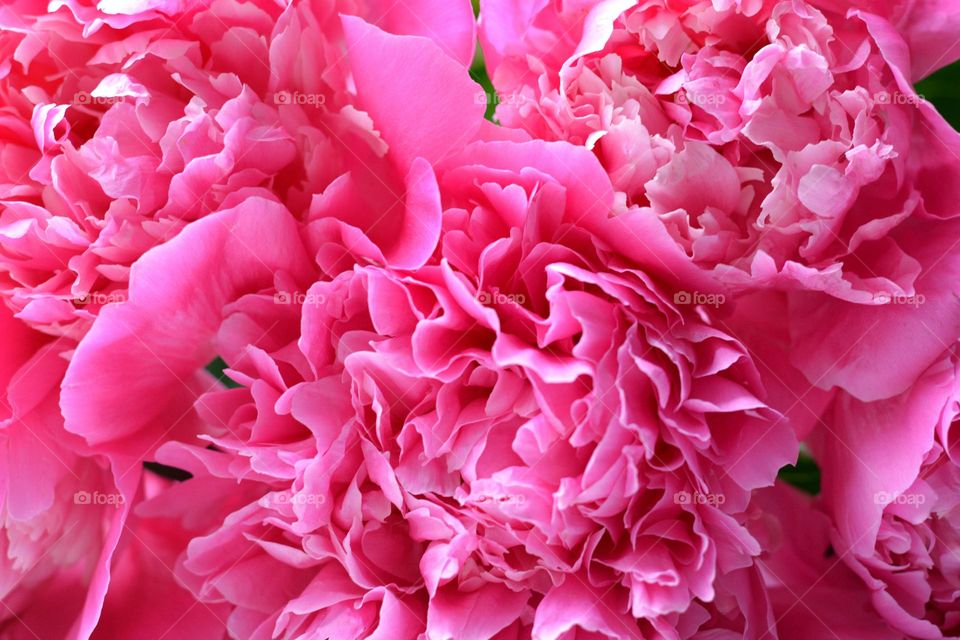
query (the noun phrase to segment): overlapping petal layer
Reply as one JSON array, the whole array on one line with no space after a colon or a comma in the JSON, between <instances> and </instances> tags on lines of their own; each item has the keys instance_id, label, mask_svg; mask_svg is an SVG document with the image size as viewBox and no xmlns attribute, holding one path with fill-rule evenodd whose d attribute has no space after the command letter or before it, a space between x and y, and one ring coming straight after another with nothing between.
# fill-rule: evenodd
<instances>
[{"instance_id":1,"label":"overlapping petal layer","mask_svg":"<svg viewBox=\"0 0 960 640\"><path fill-rule=\"evenodd\" d=\"M958 57L954 3L809 0L485 0L477 23L466 0L157 1L16 0L0 8L0 636L5 638L378 639L474 640L608 638L675 640L956 638L960 633L956 446L960 137L911 84ZM822 467L822 493L810 498L775 480L804 453ZM478 35L495 88L497 124L484 120L485 95L469 73Z\"/></svg>"}]
</instances>

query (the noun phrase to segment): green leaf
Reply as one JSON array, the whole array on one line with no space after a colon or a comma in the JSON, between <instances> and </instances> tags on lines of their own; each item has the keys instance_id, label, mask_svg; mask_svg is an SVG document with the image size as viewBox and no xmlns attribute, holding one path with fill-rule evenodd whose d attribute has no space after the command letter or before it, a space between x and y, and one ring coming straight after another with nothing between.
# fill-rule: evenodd
<instances>
[{"instance_id":1,"label":"green leaf","mask_svg":"<svg viewBox=\"0 0 960 640\"><path fill-rule=\"evenodd\" d=\"M193 475L185 470L152 461L145 461L143 465L145 469L161 477L181 482L191 479Z\"/></svg>"},{"instance_id":2,"label":"green leaf","mask_svg":"<svg viewBox=\"0 0 960 640\"><path fill-rule=\"evenodd\" d=\"M916 84L916 90L919 95L932 103L948 122L956 129L960 129L960 95L957 90L960 85L960 63L954 63L936 72Z\"/></svg>"},{"instance_id":3,"label":"green leaf","mask_svg":"<svg viewBox=\"0 0 960 640\"><path fill-rule=\"evenodd\" d=\"M812 457L805 452L801 452L796 464L783 467L778 474L778 479L791 485L811 495L819 495L821 488L821 472L819 467Z\"/></svg>"},{"instance_id":4,"label":"green leaf","mask_svg":"<svg viewBox=\"0 0 960 640\"><path fill-rule=\"evenodd\" d=\"M487 98L487 105L484 118L492 122L496 122L494 118L494 113L496 106L496 94L492 82L486 69L482 50L478 45L470 70L470 77L476 82L482 86Z\"/></svg>"},{"instance_id":5,"label":"green leaf","mask_svg":"<svg viewBox=\"0 0 960 640\"><path fill-rule=\"evenodd\" d=\"M229 367L226 362L220 357L218 356L206 365L205 369L216 378L218 378L221 383L228 388L238 388L242 386L240 385L225 375L224 370Z\"/></svg>"}]
</instances>

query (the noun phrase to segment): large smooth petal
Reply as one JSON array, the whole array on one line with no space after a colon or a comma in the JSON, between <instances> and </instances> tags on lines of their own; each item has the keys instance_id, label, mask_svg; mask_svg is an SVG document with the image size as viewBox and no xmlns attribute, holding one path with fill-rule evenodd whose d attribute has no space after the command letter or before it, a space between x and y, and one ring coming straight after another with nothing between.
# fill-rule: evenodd
<instances>
[{"instance_id":1,"label":"large smooth petal","mask_svg":"<svg viewBox=\"0 0 960 640\"><path fill-rule=\"evenodd\" d=\"M899 237L899 244L909 254L917 258L925 268L917 283L917 292L913 298L888 299L886 304L860 305L827 298L817 293L795 293L790 296L789 317L792 339L792 361L814 385L825 390L838 386L862 401L869 402L898 395L907 390L954 342L960 331L960 254L954 245L960 240L960 225L956 222L913 224Z\"/></svg>"},{"instance_id":2,"label":"large smooth petal","mask_svg":"<svg viewBox=\"0 0 960 640\"><path fill-rule=\"evenodd\" d=\"M406 0L399 2L392 0L374 0L370 5L369 13L374 19L378 26L391 33L420 36L432 39L448 56L459 62L465 67L469 67L473 59L476 36L476 24L471 3L467 0Z\"/></svg>"},{"instance_id":3,"label":"large smooth petal","mask_svg":"<svg viewBox=\"0 0 960 640\"><path fill-rule=\"evenodd\" d=\"M935 430L943 418L945 407L953 398L956 381L956 369L946 358L931 369L907 391L897 397L873 402L861 402L847 395L839 397L825 421L827 425L816 434L815 453L822 470L822 490L825 504L833 516L842 547L838 552L854 551L866 555L872 554L883 511L891 496L899 496L913 484L918 475L922 461L932 447Z\"/></svg>"},{"instance_id":4,"label":"large smooth petal","mask_svg":"<svg viewBox=\"0 0 960 640\"><path fill-rule=\"evenodd\" d=\"M411 167L415 158L422 157L434 165L473 140L480 130L486 101L480 87L470 79L465 66L447 55L434 41L415 36L398 36L387 33L355 17L345 16L343 20L350 60L360 102L373 119L375 127L390 146L390 152L404 174Z\"/></svg>"},{"instance_id":5,"label":"large smooth petal","mask_svg":"<svg viewBox=\"0 0 960 640\"><path fill-rule=\"evenodd\" d=\"M77 350L64 378L61 406L68 430L83 436L92 444L118 439L149 426L173 405L190 407L197 372L215 356L213 338L220 324L224 306L241 295L271 288L278 270L302 277L310 270L294 218L280 205L260 198L251 198L234 208L202 219L188 226L177 238L146 253L132 268L129 299L124 303L106 306ZM174 425L157 423L157 438Z\"/></svg>"}]
</instances>

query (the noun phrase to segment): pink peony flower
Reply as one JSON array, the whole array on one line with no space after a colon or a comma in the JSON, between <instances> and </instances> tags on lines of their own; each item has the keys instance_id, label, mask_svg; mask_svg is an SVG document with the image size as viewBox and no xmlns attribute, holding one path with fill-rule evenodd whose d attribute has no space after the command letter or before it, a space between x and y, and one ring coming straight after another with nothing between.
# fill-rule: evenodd
<instances>
[{"instance_id":1,"label":"pink peony flower","mask_svg":"<svg viewBox=\"0 0 960 640\"><path fill-rule=\"evenodd\" d=\"M374 217L390 200L360 174L343 175L313 201L302 235L293 216L276 202L254 197L196 222L134 264L129 301L103 310L70 363L62 403L68 429L119 455L150 455L158 441L157 460L194 476L144 505L145 514L172 519L196 534L178 563L177 576L201 601L230 603L229 631L234 637L387 637L488 638L504 633L557 638L576 628L616 637L643 633L675 638L674 621L696 601L712 603L720 575L750 567L760 548L741 522L752 489L771 484L778 469L797 455L791 426L766 405L759 374L743 344L711 324L714 311L631 266L605 239L617 232L607 215L614 191L593 154L564 143L492 141L479 116L452 107L472 103L469 82L452 80L455 62L427 40L389 35L356 19L344 19L348 42L361 39L377 48L352 48L350 61L359 98L381 136L370 145L387 153L371 157L406 186L402 197L392 196L401 221ZM221 354L239 388L196 391L191 381L214 354ZM196 415L206 423L199 445L161 432L196 395ZM388 106L385 95L420 78L437 77L406 107ZM393 64L374 63L373 51L388 52ZM131 393L112 392L122 382Z\"/></svg>"},{"instance_id":2,"label":"pink peony flower","mask_svg":"<svg viewBox=\"0 0 960 640\"><path fill-rule=\"evenodd\" d=\"M762 559L757 562L771 605L772 625L782 640L797 640L814 637L839 637L854 640L895 640L904 637L880 618L870 603L872 592L845 563L845 556L831 544L831 520L818 509L818 502L792 488L780 484L755 493L754 512L750 528L763 547Z\"/></svg>"},{"instance_id":3,"label":"pink peony flower","mask_svg":"<svg viewBox=\"0 0 960 640\"><path fill-rule=\"evenodd\" d=\"M368 124L350 96L339 12L365 15L393 31L429 36L458 61L467 63L474 52L474 23L468 2L340 2L323 7L298 2L284 9L272 3L217 2L101 3L89 7L83 2L53 3L48 14L24 5L0 33L0 48L11 51L12 60L0 74L0 92L9 98L1 132L5 148L0 175L4 211L0 212L0 291L23 319L44 332L81 337L103 305L125 300L131 265L148 249L173 237L186 223L221 208L230 197L254 188L264 188L299 214L309 206L310 195L325 190L334 178L363 160L352 146L369 135Z\"/></svg>"},{"instance_id":4,"label":"pink peony flower","mask_svg":"<svg viewBox=\"0 0 960 640\"><path fill-rule=\"evenodd\" d=\"M0 375L0 555L0 596L3 602L0 620L4 638L15 640L35 638L125 638L149 640L168 634L187 634L196 640L221 638L227 612L218 604L201 604L175 580L171 568L189 540L175 525L158 520L143 520L132 514L135 502L165 491L171 482L151 473L143 474L142 460L98 454L77 436L65 431L58 406L59 388L73 344L64 338L53 340L16 319L5 308L0 310L0 361L4 365Z\"/></svg>"},{"instance_id":5,"label":"pink peony flower","mask_svg":"<svg viewBox=\"0 0 960 640\"><path fill-rule=\"evenodd\" d=\"M956 202L960 138L911 84L959 55L953 3L810 0L653 0L483 1L478 35L495 85L498 124L483 119L487 96L470 78L478 29L469 2L341 0L335 2L14 0L0 9L0 636L5 638L254 640L311 638L465 640L635 638L660 640L960 638L956 442L960 254ZM807 497L775 480L798 456L803 441L822 469L822 494Z\"/></svg>"},{"instance_id":6,"label":"pink peony flower","mask_svg":"<svg viewBox=\"0 0 960 640\"><path fill-rule=\"evenodd\" d=\"M960 576L956 571L957 529L956 498L960 476L954 454L956 435L950 432L957 416L957 380L955 360L948 358L926 372L914 388L895 398L871 403L838 402L830 419L835 428L819 435L817 441L824 472L824 506L835 522L834 546L869 589L876 614L898 632L910 638L954 638L960 633L960 616L956 605Z\"/></svg>"},{"instance_id":7,"label":"pink peony flower","mask_svg":"<svg viewBox=\"0 0 960 640\"><path fill-rule=\"evenodd\" d=\"M786 356L810 381L825 390L838 387L867 402L902 394L938 359L960 329L952 246L957 242L955 176L960 138L909 83L951 60L956 48L937 32L949 30L952 20L935 21L945 11L938 2L924 8L890 9L888 3L874 3L849 13L837 3L746 2L667 4L606 1L568 5L545 4L526 12L509 2L489 3L482 17L482 36L494 67L493 79L500 93L499 120L541 138L567 140L594 150L616 187L625 244L647 245L668 258L673 273L689 278L675 263L688 261L737 291L771 287L789 292L791 342ZM507 38L521 27L528 26L524 39ZM662 248L666 236L675 249Z\"/></svg>"},{"instance_id":8,"label":"pink peony flower","mask_svg":"<svg viewBox=\"0 0 960 640\"><path fill-rule=\"evenodd\" d=\"M538 138L567 140L593 150L609 173L624 208L656 219L696 265L713 271L732 286L754 288L760 286L821 291L841 299L864 304L882 304L882 296L915 296L928 263L902 246L913 220L926 220L928 232L941 228L936 219L957 214L950 189L959 139L936 111L912 90L909 49L902 36L913 37L918 15L877 15L798 2L740 2L642 3L609 1L543 5L526 12L516 2L491 2L484 9L482 34L501 101L496 115L505 126L522 128ZM938 63L945 64L954 48L945 48Z\"/></svg>"},{"instance_id":9,"label":"pink peony flower","mask_svg":"<svg viewBox=\"0 0 960 640\"><path fill-rule=\"evenodd\" d=\"M129 506L113 481L113 475L107 462L88 453L80 438L64 433L58 409L58 384L67 365L64 354L69 345L46 339L1 309L0 318L4 339L0 347L0 359L5 367L0 377L0 553L0 595L4 604L0 620L5 636L12 638L36 637L39 632L48 637L75 637L89 634L95 625L109 576L109 565ZM55 606L61 614L53 618L49 611Z\"/></svg>"}]
</instances>

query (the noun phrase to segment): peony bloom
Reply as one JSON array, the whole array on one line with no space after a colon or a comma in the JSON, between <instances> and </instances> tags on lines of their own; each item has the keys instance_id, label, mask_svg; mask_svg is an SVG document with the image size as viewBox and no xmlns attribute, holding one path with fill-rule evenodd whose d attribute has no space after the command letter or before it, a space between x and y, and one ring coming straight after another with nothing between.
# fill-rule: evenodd
<instances>
[{"instance_id":1,"label":"peony bloom","mask_svg":"<svg viewBox=\"0 0 960 640\"><path fill-rule=\"evenodd\" d=\"M66 339L53 340L14 318L7 309L0 310L0 363L0 488L0 592L4 605L0 618L3 636L12 640L36 638L124 638L152 640L165 634L191 633L195 640L221 639L225 612L219 604L202 605L175 581L170 568L189 540L175 525L158 520L143 521L132 514L135 502L166 490L171 481L143 471L142 460L103 455L93 450L78 436L65 431L59 407L59 389L73 344Z\"/></svg>"},{"instance_id":2,"label":"peony bloom","mask_svg":"<svg viewBox=\"0 0 960 640\"><path fill-rule=\"evenodd\" d=\"M498 92L497 124L484 120L485 96L469 77L478 29L466 0L193 1L15 0L0 10L0 635L6 638L252 640L336 639L547 640L645 638L656 640L942 639L960 635L956 445L960 229L956 210L960 139L911 84L960 53L948 32L960 25L947 0L907 3L819 0L485 0L478 34ZM822 467L822 494L812 498L776 482L779 470L797 459L802 440Z\"/></svg>"},{"instance_id":3,"label":"peony bloom","mask_svg":"<svg viewBox=\"0 0 960 640\"><path fill-rule=\"evenodd\" d=\"M960 631L960 612L956 607L960 576L957 571L957 499L960 475L955 457L956 434L952 432L957 415L957 381L955 359L948 357L925 373L912 389L895 398L871 403L858 403L846 399L836 403L826 418L833 428L817 435L817 446L824 469L824 508L835 523L833 546L869 589L876 614L898 632L910 638L935 639L956 637Z\"/></svg>"},{"instance_id":4,"label":"peony bloom","mask_svg":"<svg viewBox=\"0 0 960 640\"><path fill-rule=\"evenodd\" d=\"M0 352L3 370L0 374L0 475L0 593L5 607L0 614L0 625L10 638L28 638L42 632L47 637L65 637L73 629L92 630L103 595L104 581L126 510L122 494L115 487L109 467L102 459L85 454L82 440L63 432L63 420L58 411L58 383L67 364L63 354L69 345L47 339L12 317L5 308L0 313L4 340ZM62 614L54 618L48 612L56 605Z\"/></svg>"},{"instance_id":5,"label":"peony bloom","mask_svg":"<svg viewBox=\"0 0 960 640\"><path fill-rule=\"evenodd\" d=\"M939 219L955 216L955 158L960 138L909 84L948 61L949 47L921 73L911 74L909 43L925 50L916 54L930 58L930 44L918 45L918 31L932 26L917 15L877 15L822 3L788 2L607 2L544 3L535 9L504 1L485 4L481 31L499 95L498 118L506 126L523 129L538 138L569 141L593 150L611 177L623 207L657 220L690 260L736 288L772 287L826 292L839 300L879 305L893 296L916 296L928 263L904 246L904 237L920 219L929 233L943 233Z\"/></svg>"},{"instance_id":6,"label":"peony bloom","mask_svg":"<svg viewBox=\"0 0 960 640\"><path fill-rule=\"evenodd\" d=\"M951 638L960 635L960 608L958 604L960 585L957 556L960 545L957 496L960 489L960 473L955 462L944 454L933 451L915 483L907 491L896 495L878 494L877 501L889 503L884 511L877 534L875 553L867 557L856 556L854 567L873 591L874 605L879 615L898 631L916 638Z\"/></svg>"},{"instance_id":7,"label":"peony bloom","mask_svg":"<svg viewBox=\"0 0 960 640\"><path fill-rule=\"evenodd\" d=\"M606 240L617 233L608 215L613 188L593 154L564 143L494 140L455 61L426 39L390 35L355 18L344 18L348 43L362 40L376 49L351 47L350 64L360 103L373 120L370 158L404 189L391 198L361 173L344 174L313 200L304 226L276 200L254 196L190 224L175 238L149 252L134 265L128 302L104 309L70 362L62 403L68 429L115 455L150 455L159 440L155 458L194 477L145 503L142 515L170 520L195 535L177 564L177 576L201 601L229 603L228 629L235 638L376 637L483 638L511 635L559 638L577 628L613 638L640 634L675 638L678 615L713 603L720 575L750 569L760 547L742 523L752 489L771 484L778 469L796 458L796 440L790 424L764 402L765 391L746 347L712 324L724 298L717 292L708 305L635 267ZM240 387L197 392L191 382L215 353L228 363L227 375ZM204 428L197 444L161 431L191 401ZM404 108L387 99L394 86L410 87L418 77L437 77ZM381 63L370 51L389 52L394 65ZM398 208L394 219L378 214L387 203ZM723 592L746 594L736 581Z\"/></svg>"},{"instance_id":8,"label":"peony bloom","mask_svg":"<svg viewBox=\"0 0 960 640\"><path fill-rule=\"evenodd\" d=\"M607 1L519 7L515 2L489 2L481 18L481 33L501 102L496 113L501 122L541 138L567 140L594 151L617 191L618 248L633 244L634 253L652 254L681 281L708 274L734 293L767 289L783 290L789 337L781 356L823 391L838 388L867 403L905 393L960 334L956 261L956 171L960 137L910 85L958 52L944 36L955 22L941 3L892 10L887 3L864 3L855 11L831 2L636 3ZM656 259L645 260L646 269L656 269Z\"/></svg>"},{"instance_id":9,"label":"peony bloom","mask_svg":"<svg viewBox=\"0 0 960 640\"><path fill-rule=\"evenodd\" d=\"M764 549L757 564L770 604L772 624L781 640L799 640L817 637L857 640L901 640L904 636L878 616L871 603L873 593L844 562L845 558L831 542L832 521L819 508L819 501L803 494L793 488L778 483L776 487L756 491L750 528Z\"/></svg>"},{"instance_id":10,"label":"peony bloom","mask_svg":"<svg viewBox=\"0 0 960 640\"><path fill-rule=\"evenodd\" d=\"M623 208L623 227L656 219L689 260L738 291L772 287L789 292L741 297L731 323L763 357L766 382L789 383L782 406L802 434L813 431L824 472L826 509L837 524L833 542L838 554L868 586L872 612L890 624L887 630L850 629L851 637L956 637L955 536L951 516L954 471L934 447L934 430L951 395L949 347L960 333L956 263L955 182L958 136L909 84L958 56L954 44L936 35L955 24L945 8L891 9L889 3L866 3L856 12L839 3L691 3L675 8L662 3L601 2L562 13L552 4L521 16L529 37L506 38L518 15L514 3L489 3L481 31L495 67L493 78L500 94L499 121L545 139L568 140L592 150L610 176ZM784 310L788 327L764 327L761 335L763 312ZM788 622L783 629L807 628L811 636L843 628L833 620L816 630ZM919 496L926 505L900 501ZM814 621L828 605L814 607ZM878 495L895 501L887 509Z\"/></svg>"},{"instance_id":11,"label":"peony bloom","mask_svg":"<svg viewBox=\"0 0 960 640\"><path fill-rule=\"evenodd\" d=\"M125 300L131 265L147 250L175 236L185 224L218 209L250 188L266 189L299 214L336 177L362 160L352 146L369 135L369 124L355 107L349 90L339 13L368 15L389 30L431 36L455 59L467 63L473 54L474 26L468 2L339 2L323 7L300 1L284 8L270 2L173 2L152 4L54 2L47 13L23 2L10 25L0 24L0 48L12 56L0 72L0 91L6 107L0 132L4 145L0 175L3 204L0 221L0 292L20 317L42 331L80 338L103 305Z\"/></svg>"}]
</instances>

